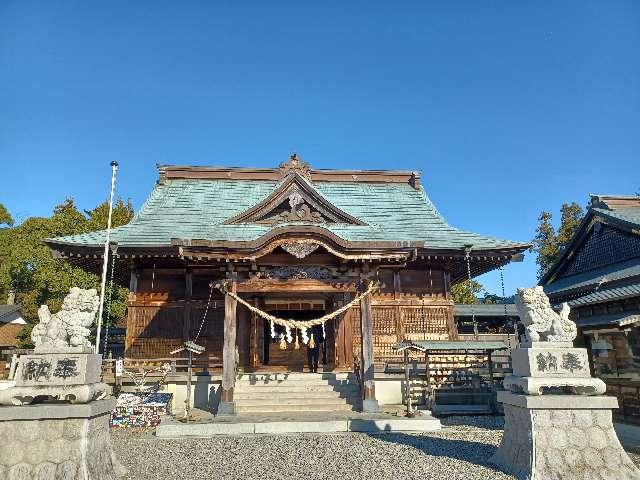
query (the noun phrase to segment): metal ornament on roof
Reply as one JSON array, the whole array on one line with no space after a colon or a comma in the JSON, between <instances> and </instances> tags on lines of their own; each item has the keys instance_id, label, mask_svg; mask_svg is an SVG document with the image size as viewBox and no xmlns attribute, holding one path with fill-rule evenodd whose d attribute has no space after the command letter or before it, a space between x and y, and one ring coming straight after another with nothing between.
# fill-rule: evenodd
<instances>
[{"instance_id":1,"label":"metal ornament on roof","mask_svg":"<svg viewBox=\"0 0 640 480\"><path fill-rule=\"evenodd\" d=\"M310 181L311 181L311 170L310 165L301 158L298 154L294 152L290 156L286 162L282 162L279 166L280 173L282 178L292 173L296 173L300 175Z\"/></svg>"}]
</instances>

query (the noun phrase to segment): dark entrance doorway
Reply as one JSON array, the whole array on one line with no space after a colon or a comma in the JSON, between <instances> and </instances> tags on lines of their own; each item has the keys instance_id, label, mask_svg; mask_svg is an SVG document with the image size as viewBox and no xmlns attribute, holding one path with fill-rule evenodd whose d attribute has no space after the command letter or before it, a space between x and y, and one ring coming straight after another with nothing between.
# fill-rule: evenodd
<instances>
[{"instance_id":1,"label":"dark entrance doorway","mask_svg":"<svg viewBox=\"0 0 640 480\"><path fill-rule=\"evenodd\" d=\"M270 322L264 321L264 340L263 351L264 365L274 369L299 372L306 371L311 371L310 364L309 347L303 343L301 331L292 329L291 334L293 341L286 344L286 349L281 349L280 344L281 336L286 336L285 328L274 324L275 338L271 337ZM269 312L278 317L303 321L318 318L326 313L321 310L276 310ZM307 330L310 338L313 333L315 343L318 347L319 352L318 365L318 372L328 365L326 350L327 341L322 334L322 326ZM332 324L332 320L326 323L326 331ZM295 348L296 335L298 339L299 349Z\"/></svg>"}]
</instances>

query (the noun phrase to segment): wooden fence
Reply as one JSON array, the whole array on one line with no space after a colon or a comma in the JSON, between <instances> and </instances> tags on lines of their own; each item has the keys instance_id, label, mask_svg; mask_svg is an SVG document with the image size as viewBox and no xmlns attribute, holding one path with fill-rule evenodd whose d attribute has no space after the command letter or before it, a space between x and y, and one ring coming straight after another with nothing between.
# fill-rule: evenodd
<instances>
[{"instance_id":1,"label":"wooden fence","mask_svg":"<svg viewBox=\"0 0 640 480\"><path fill-rule=\"evenodd\" d=\"M154 369L158 369L167 363L170 368L169 374L186 374L188 371L188 357L169 357L167 358L135 359L127 358L123 359L123 366L125 370L133 372L141 370L148 371ZM192 363L193 373L198 374L217 373L221 372L222 366L222 360L218 357L208 356L193 357ZM102 371L105 378L110 378L115 376L115 369L116 359L109 359L103 359ZM158 375L163 374L158 370ZM153 376L152 372L149 376Z\"/></svg>"}]
</instances>

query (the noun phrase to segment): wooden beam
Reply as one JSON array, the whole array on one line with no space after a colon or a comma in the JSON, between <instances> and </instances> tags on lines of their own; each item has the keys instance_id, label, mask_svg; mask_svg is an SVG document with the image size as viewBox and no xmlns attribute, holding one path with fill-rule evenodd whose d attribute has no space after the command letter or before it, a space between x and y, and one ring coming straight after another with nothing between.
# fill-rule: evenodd
<instances>
[{"instance_id":1,"label":"wooden beam","mask_svg":"<svg viewBox=\"0 0 640 480\"><path fill-rule=\"evenodd\" d=\"M236 329L237 319L236 315L237 305L237 301L227 293L225 299L224 333L223 354L223 365L222 388L221 399L218 411L218 415L235 415L234 395L236 364ZM236 293L236 281L234 280L231 285L231 292Z\"/></svg>"},{"instance_id":2,"label":"wooden beam","mask_svg":"<svg viewBox=\"0 0 640 480\"><path fill-rule=\"evenodd\" d=\"M373 322L371 304L371 295L367 295L360 300L360 309L361 331L362 338L361 345L363 396L363 412L377 412L379 409L375 394L374 365L373 334Z\"/></svg>"},{"instance_id":3,"label":"wooden beam","mask_svg":"<svg viewBox=\"0 0 640 480\"><path fill-rule=\"evenodd\" d=\"M253 279L237 284L237 291L243 293L260 292L290 292L294 291L309 292L333 292L356 291L355 278L345 278L343 282L339 280L335 281L326 281L306 279L292 280L262 279Z\"/></svg>"}]
</instances>

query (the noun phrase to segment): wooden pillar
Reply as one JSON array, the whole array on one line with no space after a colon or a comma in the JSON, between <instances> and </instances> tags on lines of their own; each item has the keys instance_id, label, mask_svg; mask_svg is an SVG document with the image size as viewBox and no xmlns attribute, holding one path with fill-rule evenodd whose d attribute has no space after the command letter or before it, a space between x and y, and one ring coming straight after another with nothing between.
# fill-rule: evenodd
<instances>
[{"instance_id":1,"label":"wooden pillar","mask_svg":"<svg viewBox=\"0 0 640 480\"><path fill-rule=\"evenodd\" d=\"M225 294L225 301L224 333L223 356L222 389L220 404L218 410L218 415L235 415L234 391L236 367L236 328L237 320L236 315L237 305L237 301L228 294ZM231 285L231 292L236 293L236 283L234 280Z\"/></svg>"},{"instance_id":2,"label":"wooden pillar","mask_svg":"<svg viewBox=\"0 0 640 480\"><path fill-rule=\"evenodd\" d=\"M374 367L373 336L373 322L371 306L371 295L369 294L362 298L360 302L360 318L361 322L362 348L361 354L362 362L363 403L363 412L377 412L379 409L375 394Z\"/></svg>"}]
</instances>

